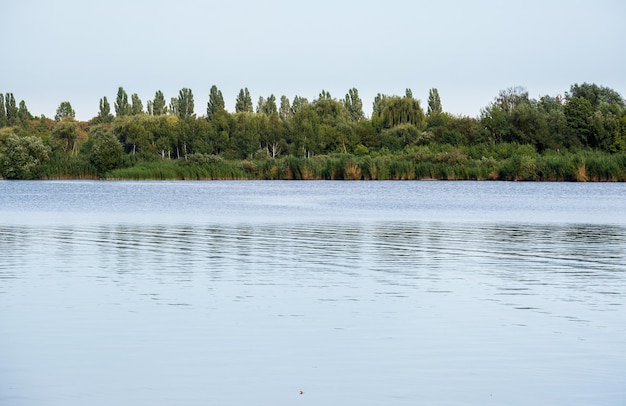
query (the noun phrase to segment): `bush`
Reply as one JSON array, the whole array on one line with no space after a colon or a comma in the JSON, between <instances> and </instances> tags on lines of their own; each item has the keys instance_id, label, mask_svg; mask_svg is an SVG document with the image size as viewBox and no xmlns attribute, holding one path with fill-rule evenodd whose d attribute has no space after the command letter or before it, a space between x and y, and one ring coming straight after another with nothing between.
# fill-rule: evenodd
<instances>
[{"instance_id":1,"label":"bush","mask_svg":"<svg viewBox=\"0 0 626 406\"><path fill-rule=\"evenodd\" d=\"M13 134L7 138L5 152L1 167L2 176L8 179L38 179L41 175L43 166L49 159L49 149L45 146L40 138L35 136L27 136L19 137Z\"/></svg>"}]
</instances>

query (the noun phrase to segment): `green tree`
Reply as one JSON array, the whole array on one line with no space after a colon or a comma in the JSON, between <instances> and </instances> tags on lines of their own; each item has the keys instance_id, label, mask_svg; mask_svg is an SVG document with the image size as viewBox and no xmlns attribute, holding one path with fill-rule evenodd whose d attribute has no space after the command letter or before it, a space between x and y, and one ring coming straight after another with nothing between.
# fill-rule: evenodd
<instances>
[{"instance_id":1,"label":"green tree","mask_svg":"<svg viewBox=\"0 0 626 406\"><path fill-rule=\"evenodd\" d=\"M61 119L54 127L51 134L53 138L57 140L61 146L62 150L65 152L69 151L72 155L76 155L78 152L78 144L84 137L84 135L80 129L78 123L70 116L66 116Z\"/></svg>"},{"instance_id":2,"label":"green tree","mask_svg":"<svg viewBox=\"0 0 626 406\"><path fill-rule=\"evenodd\" d=\"M432 87L429 91L428 105L427 110L427 116L429 116L442 113L442 106L440 97L437 89Z\"/></svg>"},{"instance_id":3,"label":"green tree","mask_svg":"<svg viewBox=\"0 0 626 406\"><path fill-rule=\"evenodd\" d=\"M40 138L35 136L26 136L20 137L12 133L7 139L5 148L4 157L0 162L1 164L2 176L8 179L35 179L39 177L42 165L49 160L49 151Z\"/></svg>"},{"instance_id":4,"label":"green tree","mask_svg":"<svg viewBox=\"0 0 626 406\"><path fill-rule=\"evenodd\" d=\"M411 124L417 127L418 129L422 127L425 117L418 100L409 97L388 96L382 97L375 101L375 114L378 118L377 122L384 128L391 128L397 125L404 124Z\"/></svg>"},{"instance_id":5,"label":"green tree","mask_svg":"<svg viewBox=\"0 0 626 406\"><path fill-rule=\"evenodd\" d=\"M8 123L7 118L6 112L4 95L0 92L0 128L7 126Z\"/></svg>"},{"instance_id":6,"label":"green tree","mask_svg":"<svg viewBox=\"0 0 626 406\"><path fill-rule=\"evenodd\" d=\"M213 85L210 90L208 103L207 104L207 119L210 123L218 113L225 111L225 104L222 93L217 87L216 85Z\"/></svg>"},{"instance_id":7,"label":"green tree","mask_svg":"<svg viewBox=\"0 0 626 406\"><path fill-rule=\"evenodd\" d=\"M195 116L194 109L194 98L191 89L187 88L184 88L179 91L179 95L176 101L176 113L178 117L182 119L191 118Z\"/></svg>"},{"instance_id":8,"label":"green tree","mask_svg":"<svg viewBox=\"0 0 626 406\"><path fill-rule=\"evenodd\" d=\"M115 111L117 117L122 117L131 114L132 110L130 105L128 101L128 95L121 85L118 89L116 100L114 104Z\"/></svg>"},{"instance_id":9,"label":"green tree","mask_svg":"<svg viewBox=\"0 0 626 406\"><path fill-rule=\"evenodd\" d=\"M28 109L24 101L23 100L19 102L18 115L18 119L24 127L25 126L27 125L28 121L32 119L32 116L28 110Z\"/></svg>"},{"instance_id":10,"label":"green tree","mask_svg":"<svg viewBox=\"0 0 626 406\"><path fill-rule=\"evenodd\" d=\"M295 113L293 119L292 142L292 154L308 158L315 154L314 148L317 143L317 139L319 127L319 118L312 105L305 105Z\"/></svg>"},{"instance_id":11,"label":"green tree","mask_svg":"<svg viewBox=\"0 0 626 406\"><path fill-rule=\"evenodd\" d=\"M597 147L597 141L595 138L593 128L591 121L594 112L592 104L588 99L581 97L573 97L568 99L568 100L564 107L564 111L568 132L571 138L572 138L584 146Z\"/></svg>"},{"instance_id":12,"label":"green tree","mask_svg":"<svg viewBox=\"0 0 626 406\"><path fill-rule=\"evenodd\" d=\"M13 93L7 93L5 97L5 105L7 121L7 126L12 126L17 125L18 119L18 110Z\"/></svg>"},{"instance_id":13,"label":"green tree","mask_svg":"<svg viewBox=\"0 0 626 406\"><path fill-rule=\"evenodd\" d=\"M106 96L104 96L104 97L100 99L99 106L99 112L97 118L97 122L102 123L111 123L113 120L113 116L111 113L110 105L108 101Z\"/></svg>"},{"instance_id":14,"label":"green tree","mask_svg":"<svg viewBox=\"0 0 626 406\"><path fill-rule=\"evenodd\" d=\"M99 174L103 174L109 171L117 168L121 165L123 156L123 147L115 135L108 131L104 132L98 131L93 134L93 141L92 150L90 159L92 163L97 169Z\"/></svg>"},{"instance_id":15,"label":"green tree","mask_svg":"<svg viewBox=\"0 0 626 406\"><path fill-rule=\"evenodd\" d=\"M577 144L568 138L567 125L564 110L563 100L560 96L554 97L546 95L541 97L538 101L537 107L541 113L545 116L545 120L547 124L549 141L547 148L555 150L564 147L568 147Z\"/></svg>"},{"instance_id":16,"label":"green tree","mask_svg":"<svg viewBox=\"0 0 626 406\"><path fill-rule=\"evenodd\" d=\"M318 99L319 100L332 100L332 96L331 96L330 92L327 91L323 89L320 93Z\"/></svg>"},{"instance_id":17,"label":"green tree","mask_svg":"<svg viewBox=\"0 0 626 406\"><path fill-rule=\"evenodd\" d=\"M528 92L525 88L520 86L515 86L517 87L512 87L505 90L501 90L496 100L496 104L507 114L511 112L515 107L521 103L527 103L529 100L528 96Z\"/></svg>"},{"instance_id":18,"label":"green tree","mask_svg":"<svg viewBox=\"0 0 626 406\"><path fill-rule=\"evenodd\" d=\"M297 113L298 112L303 108L310 105L310 104L307 98L296 95L293 100L291 107L292 115Z\"/></svg>"},{"instance_id":19,"label":"green tree","mask_svg":"<svg viewBox=\"0 0 626 406\"><path fill-rule=\"evenodd\" d=\"M289 98L284 95L282 95L280 100L279 117L282 121L285 121L289 119L292 115L292 111L290 102Z\"/></svg>"},{"instance_id":20,"label":"green tree","mask_svg":"<svg viewBox=\"0 0 626 406\"><path fill-rule=\"evenodd\" d=\"M55 121L59 122L60 121L67 117L72 119L75 118L75 112L71 105L72 104L68 101L63 101L65 102L61 102L56 111L55 117Z\"/></svg>"},{"instance_id":21,"label":"green tree","mask_svg":"<svg viewBox=\"0 0 626 406\"><path fill-rule=\"evenodd\" d=\"M268 116L276 112L277 112L276 98L273 94L267 99L263 98L265 97L260 96L258 100L257 105L256 112L259 114L264 114Z\"/></svg>"},{"instance_id":22,"label":"green tree","mask_svg":"<svg viewBox=\"0 0 626 406\"><path fill-rule=\"evenodd\" d=\"M512 130L513 137L512 141L522 144L532 144L541 152L550 146L550 142L546 117L537 107L537 102L533 100L528 102L518 104L512 111L510 115L510 119L513 131Z\"/></svg>"},{"instance_id":23,"label":"green tree","mask_svg":"<svg viewBox=\"0 0 626 406\"><path fill-rule=\"evenodd\" d=\"M239 113L240 112L253 112L253 104L249 90L247 88L241 89L237 97L235 107L235 112Z\"/></svg>"},{"instance_id":24,"label":"green tree","mask_svg":"<svg viewBox=\"0 0 626 406\"><path fill-rule=\"evenodd\" d=\"M353 121L358 121L364 118L363 108L363 104L358 92L357 88L353 88L348 91L345 97L344 101L344 105Z\"/></svg>"},{"instance_id":25,"label":"green tree","mask_svg":"<svg viewBox=\"0 0 626 406\"><path fill-rule=\"evenodd\" d=\"M571 86L570 91L566 95L568 99L579 97L586 99L590 102L594 110L598 109L602 103L620 106L622 109L625 105L624 100L620 94L614 90L606 87L596 85L596 84L583 83L582 85L575 84Z\"/></svg>"},{"instance_id":26,"label":"green tree","mask_svg":"<svg viewBox=\"0 0 626 406\"><path fill-rule=\"evenodd\" d=\"M233 124L231 140L232 148L240 159L251 158L259 148L260 144L260 134L262 131L261 126L266 125L267 117L264 115L258 115L248 112L242 112L233 114Z\"/></svg>"},{"instance_id":27,"label":"green tree","mask_svg":"<svg viewBox=\"0 0 626 406\"><path fill-rule=\"evenodd\" d=\"M278 113L272 113L267 119L265 130L261 135L262 139L261 140L268 154L271 158L276 158L288 147L285 138L285 131L284 122L279 117Z\"/></svg>"},{"instance_id":28,"label":"green tree","mask_svg":"<svg viewBox=\"0 0 626 406\"><path fill-rule=\"evenodd\" d=\"M143 104L137 93L133 93L131 97L131 115L134 115L143 114Z\"/></svg>"},{"instance_id":29,"label":"green tree","mask_svg":"<svg viewBox=\"0 0 626 406\"><path fill-rule=\"evenodd\" d=\"M152 106L152 115L157 116L162 115L167 113L167 110L166 101L162 91L158 90L155 94L154 101L153 99Z\"/></svg>"},{"instance_id":30,"label":"green tree","mask_svg":"<svg viewBox=\"0 0 626 406\"><path fill-rule=\"evenodd\" d=\"M152 135L148 130L149 127L143 117L137 116L129 116L125 117L119 117L114 120L112 128L112 132L123 145L125 149L125 151L134 155L137 151L144 152L150 152L153 140Z\"/></svg>"},{"instance_id":31,"label":"green tree","mask_svg":"<svg viewBox=\"0 0 626 406\"><path fill-rule=\"evenodd\" d=\"M488 141L494 143L509 141L512 130L508 113L503 110L501 106L495 103L493 103L481 110L481 116L480 120L488 134Z\"/></svg>"}]
</instances>

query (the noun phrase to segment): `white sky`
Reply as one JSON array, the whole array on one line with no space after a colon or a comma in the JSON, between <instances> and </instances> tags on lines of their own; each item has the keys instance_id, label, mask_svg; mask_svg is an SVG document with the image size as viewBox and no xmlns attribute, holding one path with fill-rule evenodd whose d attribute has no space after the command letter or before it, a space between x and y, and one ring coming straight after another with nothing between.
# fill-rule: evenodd
<instances>
[{"instance_id":1,"label":"white sky","mask_svg":"<svg viewBox=\"0 0 626 406\"><path fill-rule=\"evenodd\" d=\"M96 1L74 0L0 0L0 93L13 92L17 101L25 100L31 114L52 117L61 101L70 101L81 121L97 115L99 99L106 95L112 107L119 85L130 95L137 92L144 103L161 89L169 102L183 86L193 89L196 113L204 116L210 87L215 84L223 93L228 111L234 111L235 98L240 89L248 86L255 104L259 96L300 95L314 100L323 88L336 98L343 98L349 89L356 86L363 101L366 115L371 115L371 103L377 93L402 95L409 87L425 108L429 88L438 88L445 111L474 117L497 96L499 90L519 85L527 88L531 96L564 94L573 83L589 82L611 87L626 97L626 2L622 0L529 0L521 1L485 0L464 1L446 0L318 0L312 3L293 0L120 0Z\"/></svg>"}]
</instances>

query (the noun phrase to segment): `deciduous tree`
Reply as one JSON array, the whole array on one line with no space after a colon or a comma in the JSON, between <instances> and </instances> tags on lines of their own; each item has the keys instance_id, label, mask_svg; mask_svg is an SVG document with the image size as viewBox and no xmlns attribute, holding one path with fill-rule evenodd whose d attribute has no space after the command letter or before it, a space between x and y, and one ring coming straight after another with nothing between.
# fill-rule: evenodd
<instances>
[{"instance_id":1,"label":"deciduous tree","mask_svg":"<svg viewBox=\"0 0 626 406\"><path fill-rule=\"evenodd\" d=\"M218 113L225 111L225 104L222 92L218 89L216 85L213 85L210 90L208 103L207 104L207 119L210 123Z\"/></svg>"},{"instance_id":2,"label":"deciduous tree","mask_svg":"<svg viewBox=\"0 0 626 406\"><path fill-rule=\"evenodd\" d=\"M158 90L155 94L154 101L153 99L152 106L152 115L157 116L162 115L167 113L167 110L166 101L162 91Z\"/></svg>"},{"instance_id":3,"label":"deciduous tree","mask_svg":"<svg viewBox=\"0 0 626 406\"><path fill-rule=\"evenodd\" d=\"M128 95L121 85L118 89L116 100L114 104L116 115L118 117L126 116L131 114L131 107L128 101Z\"/></svg>"},{"instance_id":4,"label":"deciduous tree","mask_svg":"<svg viewBox=\"0 0 626 406\"><path fill-rule=\"evenodd\" d=\"M49 151L40 138L35 136L19 136L12 134L6 139L6 146L4 155L4 159L0 160L2 176L8 179L34 179L39 177L41 166L49 160Z\"/></svg>"},{"instance_id":5,"label":"deciduous tree","mask_svg":"<svg viewBox=\"0 0 626 406\"><path fill-rule=\"evenodd\" d=\"M176 113L178 117L182 119L191 118L195 116L194 109L194 99L193 94L191 89L187 88L184 88L179 91L179 95L176 102Z\"/></svg>"},{"instance_id":6,"label":"deciduous tree","mask_svg":"<svg viewBox=\"0 0 626 406\"><path fill-rule=\"evenodd\" d=\"M92 151L90 159L101 175L108 171L118 168L122 162L123 154L123 147L115 135L108 131L104 132L98 131L93 134L93 142Z\"/></svg>"},{"instance_id":7,"label":"deciduous tree","mask_svg":"<svg viewBox=\"0 0 626 406\"><path fill-rule=\"evenodd\" d=\"M427 115L429 116L442 113L442 106L440 97L437 89L432 87L429 91L428 105L427 110Z\"/></svg>"},{"instance_id":8,"label":"deciduous tree","mask_svg":"<svg viewBox=\"0 0 626 406\"><path fill-rule=\"evenodd\" d=\"M284 95L281 98L279 112L279 118L283 121L285 121L289 119L292 115L291 105L289 99L289 98Z\"/></svg>"},{"instance_id":9,"label":"deciduous tree","mask_svg":"<svg viewBox=\"0 0 626 406\"><path fill-rule=\"evenodd\" d=\"M18 120L18 110L13 93L7 93L5 97L5 105L7 121L7 126L13 126L17 124Z\"/></svg>"},{"instance_id":10,"label":"deciduous tree","mask_svg":"<svg viewBox=\"0 0 626 406\"><path fill-rule=\"evenodd\" d=\"M111 123L113 120L113 116L111 113L110 105L108 101L106 96L104 96L104 97L100 99L99 106L99 112L97 117L97 121L100 123Z\"/></svg>"},{"instance_id":11,"label":"deciduous tree","mask_svg":"<svg viewBox=\"0 0 626 406\"><path fill-rule=\"evenodd\" d=\"M131 115L136 115L144 113L143 108L143 104L137 93L133 93L131 97Z\"/></svg>"},{"instance_id":12,"label":"deciduous tree","mask_svg":"<svg viewBox=\"0 0 626 406\"><path fill-rule=\"evenodd\" d=\"M0 95L0 128L7 126L8 123L7 118L5 106L5 101L4 96L1 92Z\"/></svg>"},{"instance_id":13,"label":"deciduous tree","mask_svg":"<svg viewBox=\"0 0 626 406\"><path fill-rule=\"evenodd\" d=\"M71 105L72 104L68 101L63 101L65 102L61 102L56 111L55 118L56 121L58 122L62 120L67 117L72 119L75 118L75 112Z\"/></svg>"},{"instance_id":14,"label":"deciduous tree","mask_svg":"<svg viewBox=\"0 0 626 406\"><path fill-rule=\"evenodd\" d=\"M80 129L78 123L70 116L65 116L56 124L52 131L52 135L60 144L64 152L69 152L73 155L77 155L79 141L84 138L84 133Z\"/></svg>"},{"instance_id":15,"label":"deciduous tree","mask_svg":"<svg viewBox=\"0 0 626 406\"><path fill-rule=\"evenodd\" d=\"M253 112L253 104L249 90L247 88L241 89L237 97L235 107L235 112Z\"/></svg>"},{"instance_id":16,"label":"deciduous tree","mask_svg":"<svg viewBox=\"0 0 626 406\"><path fill-rule=\"evenodd\" d=\"M32 116L28 110L28 109L23 99L19 104L18 113L18 119L20 123L24 126L27 126L28 121L32 119Z\"/></svg>"},{"instance_id":17,"label":"deciduous tree","mask_svg":"<svg viewBox=\"0 0 626 406\"><path fill-rule=\"evenodd\" d=\"M353 121L358 121L363 119L364 117L362 100L359 96L357 88L352 88L346 95L344 101L344 105L348 111L350 116Z\"/></svg>"}]
</instances>

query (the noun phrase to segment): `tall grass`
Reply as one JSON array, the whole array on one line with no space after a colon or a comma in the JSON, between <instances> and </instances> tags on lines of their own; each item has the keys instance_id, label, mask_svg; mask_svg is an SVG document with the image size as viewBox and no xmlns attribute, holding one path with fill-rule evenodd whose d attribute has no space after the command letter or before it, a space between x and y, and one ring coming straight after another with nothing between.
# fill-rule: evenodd
<instances>
[{"instance_id":1,"label":"tall grass","mask_svg":"<svg viewBox=\"0 0 626 406\"><path fill-rule=\"evenodd\" d=\"M415 147L396 154L382 153L367 155L333 154L306 158L293 156L239 161L219 158L204 159L140 161L131 166L111 171L103 176L109 179L175 179L200 180L225 179L310 180L417 180L421 179L464 180L549 181L626 181L626 153L611 154L597 151L563 152L553 152L538 154L532 147L513 144L502 144L465 147L434 145ZM63 174L78 178L95 177L96 170L88 162L68 161L58 167L46 167L46 178L59 177Z\"/></svg>"}]
</instances>

